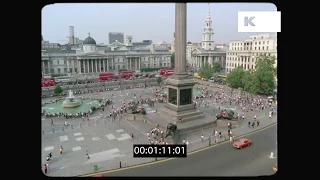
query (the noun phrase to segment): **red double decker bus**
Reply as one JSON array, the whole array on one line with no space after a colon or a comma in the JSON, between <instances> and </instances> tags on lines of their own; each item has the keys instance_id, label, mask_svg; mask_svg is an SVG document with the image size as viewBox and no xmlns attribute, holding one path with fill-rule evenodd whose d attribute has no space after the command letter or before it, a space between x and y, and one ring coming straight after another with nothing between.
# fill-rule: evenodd
<instances>
[{"instance_id":1,"label":"red double decker bus","mask_svg":"<svg viewBox=\"0 0 320 180\"><path fill-rule=\"evenodd\" d=\"M165 70L164 75L166 76L170 76L174 74L174 70Z\"/></svg>"},{"instance_id":2,"label":"red double decker bus","mask_svg":"<svg viewBox=\"0 0 320 180\"><path fill-rule=\"evenodd\" d=\"M160 75L164 75L166 70L171 70L169 68L165 68L163 69L159 69L159 73Z\"/></svg>"},{"instance_id":3,"label":"red double decker bus","mask_svg":"<svg viewBox=\"0 0 320 180\"><path fill-rule=\"evenodd\" d=\"M127 79L133 76L133 72L131 71L122 71L121 73L120 71L119 77L122 78L127 78Z\"/></svg>"},{"instance_id":4,"label":"red double decker bus","mask_svg":"<svg viewBox=\"0 0 320 180\"><path fill-rule=\"evenodd\" d=\"M118 79L118 76L114 75L114 73L112 72L102 72L98 74L98 78L99 80L103 80L104 82L104 80L113 79Z\"/></svg>"},{"instance_id":5,"label":"red double decker bus","mask_svg":"<svg viewBox=\"0 0 320 180\"><path fill-rule=\"evenodd\" d=\"M53 77L45 77L41 79L42 85L42 87L55 86L56 81L55 80Z\"/></svg>"}]
</instances>

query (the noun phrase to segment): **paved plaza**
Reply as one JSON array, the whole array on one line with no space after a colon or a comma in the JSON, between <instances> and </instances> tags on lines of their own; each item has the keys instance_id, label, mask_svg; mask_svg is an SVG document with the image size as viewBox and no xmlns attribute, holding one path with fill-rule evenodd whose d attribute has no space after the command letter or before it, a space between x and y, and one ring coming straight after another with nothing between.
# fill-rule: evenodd
<instances>
[{"instance_id":1,"label":"paved plaza","mask_svg":"<svg viewBox=\"0 0 320 180\"><path fill-rule=\"evenodd\" d=\"M47 154L51 152L53 156L49 166L48 176L77 176L83 174L94 173L94 165L97 165L100 171L119 168L121 160L122 167L153 161L155 158L133 158L132 149L134 143L147 144L148 142L146 133L156 126L150 123L146 123L139 119L135 121L129 118L129 114L118 121L112 122L108 119L100 117L100 110L96 110L90 117L89 121L80 118L74 119L56 118L52 118L54 125L51 125L51 118L42 118L42 144L42 160L43 166L46 161ZM143 97L153 97L153 91L158 87L150 87L146 88L125 89L122 93L119 91L110 91L91 94L83 94L84 97L100 97L112 99L114 108L119 108L124 100L127 102L134 99L133 94L126 96L130 92L135 92L138 99L140 95ZM188 147L189 152L200 148L208 146L208 141L209 131L212 135L214 128L222 132L223 136L226 136L226 128L221 128L213 127L182 135L179 140L187 139L190 143ZM213 105L211 101L209 108L199 106L198 110L213 118L219 113L218 106L222 109L226 108L230 109L234 109L237 114L238 108L233 105L226 104L222 105L219 103ZM256 130L246 126L247 122L252 119L253 113L249 111L246 115L247 118L240 123L240 128L234 129L233 132L236 136ZM277 121L275 116L271 119L263 115L263 112L260 112L256 115L261 122L261 127L268 125ZM155 107L148 107L145 105L147 113L156 114L155 110L163 107L165 103L155 103ZM102 114L110 113L111 107L112 106L107 106ZM72 124L63 129L62 128L64 121ZM206 86L212 92L219 90L214 87ZM59 154L60 145L64 150L63 156ZM85 155L86 149L89 153L90 158L88 161ZM204 135L206 142L201 142L200 135ZM135 138L130 138L133 132ZM42 99L46 101L50 99Z\"/></svg>"}]
</instances>

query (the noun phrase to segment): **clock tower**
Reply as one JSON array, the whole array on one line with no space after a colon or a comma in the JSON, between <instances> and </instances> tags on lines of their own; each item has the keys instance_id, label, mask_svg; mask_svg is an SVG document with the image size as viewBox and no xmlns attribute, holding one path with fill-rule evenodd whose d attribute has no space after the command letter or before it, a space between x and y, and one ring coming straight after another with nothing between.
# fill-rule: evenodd
<instances>
[{"instance_id":1,"label":"clock tower","mask_svg":"<svg viewBox=\"0 0 320 180\"><path fill-rule=\"evenodd\" d=\"M202 34L202 42L201 47L206 50L214 50L214 46L213 35L214 35L212 27L212 22L210 14L210 6L208 2L208 8L207 15L205 21L205 25L204 30Z\"/></svg>"}]
</instances>

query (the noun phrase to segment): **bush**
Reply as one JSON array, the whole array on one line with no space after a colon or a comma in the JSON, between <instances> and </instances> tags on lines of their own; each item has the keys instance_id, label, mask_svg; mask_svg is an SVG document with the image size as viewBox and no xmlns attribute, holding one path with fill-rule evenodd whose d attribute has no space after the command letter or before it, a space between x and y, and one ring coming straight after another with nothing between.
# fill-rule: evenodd
<instances>
[{"instance_id":1,"label":"bush","mask_svg":"<svg viewBox=\"0 0 320 180\"><path fill-rule=\"evenodd\" d=\"M96 109L96 107L94 106L90 109L93 111L97 110Z\"/></svg>"},{"instance_id":2,"label":"bush","mask_svg":"<svg viewBox=\"0 0 320 180\"><path fill-rule=\"evenodd\" d=\"M54 94L57 95L62 93L63 91L61 87L62 86L56 85L58 86L55 86L54 90Z\"/></svg>"}]
</instances>

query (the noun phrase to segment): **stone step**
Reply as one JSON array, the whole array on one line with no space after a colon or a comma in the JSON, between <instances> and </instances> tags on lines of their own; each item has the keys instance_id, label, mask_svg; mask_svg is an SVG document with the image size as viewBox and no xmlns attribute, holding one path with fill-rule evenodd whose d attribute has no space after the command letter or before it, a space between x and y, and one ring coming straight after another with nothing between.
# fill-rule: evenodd
<instances>
[{"instance_id":1,"label":"stone step","mask_svg":"<svg viewBox=\"0 0 320 180\"><path fill-rule=\"evenodd\" d=\"M205 117L207 118L203 118L196 120L180 123L177 124L179 132L179 135L184 134L198 130L202 128L211 127L209 126L213 127L216 126L216 121L214 120L210 117Z\"/></svg>"},{"instance_id":2,"label":"stone step","mask_svg":"<svg viewBox=\"0 0 320 180\"><path fill-rule=\"evenodd\" d=\"M205 118L205 115L200 113L199 114L197 113L195 114L191 114L187 116L183 117L182 118L183 121L178 121L178 123L184 123L190 121L199 119L204 118Z\"/></svg>"}]
</instances>

